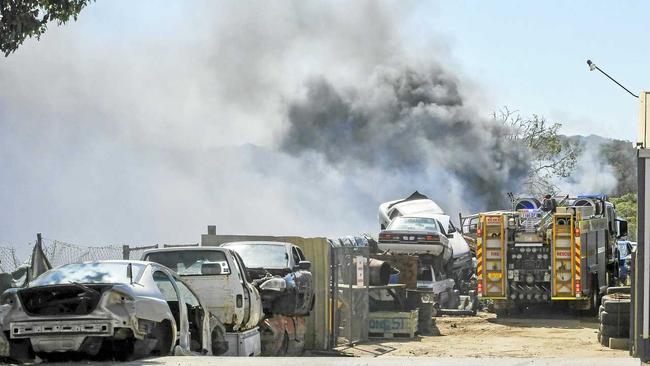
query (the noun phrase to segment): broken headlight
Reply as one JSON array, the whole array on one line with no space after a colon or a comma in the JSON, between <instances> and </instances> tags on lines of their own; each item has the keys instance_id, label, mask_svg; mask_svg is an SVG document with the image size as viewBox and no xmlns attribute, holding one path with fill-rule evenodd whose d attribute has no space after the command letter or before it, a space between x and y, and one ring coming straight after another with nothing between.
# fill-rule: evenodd
<instances>
[{"instance_id":1,"label":"broken headlight","mask_svg":"<svg viewBox=\"0 0 650 366\"><path fill-rule=\"evenodd\" d=\"M431 294L422 294L420 299L421 301L421 303L433 303L434 301L433 295Z\"/></svg>"},{"instance_id":2,"label":"broken headlight","mask_svg":"<svg viewBox=\"0 0 650 366\"><path fill-rule=\"evenodd\" d=\"M0 297L0 305L12 305L16 303L16 298L15 294L11 293L6 293L1 296Z\"/></svg>"},{"instance_id":3,"label":"broken headlight","mask_svg":"<svg viewBox=\"0 0 650 366\"><path fill-rule=\"evenodd\" d=\"M284 279L280 278L272 278L260 284L260 289L263 290L282 292L286 289L286 283Z\"/></svg>"}]
</instances>

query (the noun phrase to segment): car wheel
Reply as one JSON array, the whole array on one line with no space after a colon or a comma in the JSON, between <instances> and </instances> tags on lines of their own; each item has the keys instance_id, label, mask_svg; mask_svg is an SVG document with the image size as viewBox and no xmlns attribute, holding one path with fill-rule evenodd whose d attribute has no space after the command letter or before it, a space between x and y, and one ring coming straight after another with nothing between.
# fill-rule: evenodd
<instances>
[{"instance_id":1,"label":"car wheel","mask_svg":"<svg viewBox=\"0 0 650 366\"><path fill-rule=\"evenodd\" d=\"M289 347L289 336L287 332L285 331L283 335L283 337L281 347L280 347L278 356L283 356L287 355Z\"/></svg>"},{"instance_id":2,"label":"car wheel","mask_svg":"<svg viewBox=\"0 0 650 366\"><path fill-rule=\"evenodd\" d=\"M172 345L173 335L173 331L169 321L165 320L158 324L153 331L151 336L156 340L156 345L151 354L158 356L165 356L170 354Z\"/></svg>"},{"instance_id":3,"label":"car wheel","mask_svg":"<svg viewBox=\"0 0 650 366\"><path fill-rule=\"evenodd\" d=\"M229 347L228 343L225 337L225 330L222 325L218 325L213 328L211 335L212 349L212 355L216 356L225 354L228 351Z\"/></svg>"}]
</instances>

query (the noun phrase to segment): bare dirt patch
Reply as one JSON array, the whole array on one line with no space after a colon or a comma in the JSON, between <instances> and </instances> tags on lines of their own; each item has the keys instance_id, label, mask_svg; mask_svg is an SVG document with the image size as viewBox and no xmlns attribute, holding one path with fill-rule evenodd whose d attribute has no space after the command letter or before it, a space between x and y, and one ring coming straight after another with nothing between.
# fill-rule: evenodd
<instances>
[{"instance_id":1,"label":"bare dirt patch","mask_svg":"<svg viewBox=\"0 0 650 366\"><path fill-rule=\"evenodd\" d=\"M593 357L630 357L627 351L614 350L601 346L597 340L598 324L596 318L579 316L567 311L549 314L527 313L522 315L502 318L490 313L480 313L475 317L455 317L445 316L434 319L441 336L424 336L409 340L374 340L355 347L344 347L340 349L343 353L356 356L419 356L442 357L565 357L570 358Z\"/></svg>"}]
</instances>

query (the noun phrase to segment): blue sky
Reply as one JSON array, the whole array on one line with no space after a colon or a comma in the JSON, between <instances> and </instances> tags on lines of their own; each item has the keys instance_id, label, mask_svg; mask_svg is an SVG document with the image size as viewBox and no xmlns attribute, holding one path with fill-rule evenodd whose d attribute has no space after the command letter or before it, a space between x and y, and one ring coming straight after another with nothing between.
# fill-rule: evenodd
<instances>
[{"instance_id":1,"label":"blue sky","mask_svg":"<svg viewBox=\"0 0 650 366\"><path fill-rule=\"evenodd\" d=\"M635 140L638 111L638 101L601 75L587 71L586 59L590 59L634 92L650 87L650 74L646 68L650 59L650 48L644 39L650 27L647 17L650 12L650 1L581 1L444 1L432 3L417 3L418 10L405 28L406 34L439 33L448 46L453 58L470 78L479 83L494 106L507 105L527 113L536 113L563 123L563 132L570 134L593 134Z\"/></svg>"}]
</instances>

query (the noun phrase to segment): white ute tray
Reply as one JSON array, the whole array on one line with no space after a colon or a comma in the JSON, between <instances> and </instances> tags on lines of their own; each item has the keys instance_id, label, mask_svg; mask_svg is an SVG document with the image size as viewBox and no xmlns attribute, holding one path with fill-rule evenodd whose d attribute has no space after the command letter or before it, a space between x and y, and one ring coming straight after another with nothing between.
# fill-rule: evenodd
<instances>
[{"instance_id":1,"label":"white ute tray","mask_svg":"<svg viewBox=\"0 0 650 366\"><path fill-rule=\"evenodd\" d=\"M222 356L244 356L242 357L259 356L261 353L261 340L258 328L257 327L252 329L240 332L226 332L226 339L228 343L228 351Z\"/></svg>"}]
</instances>

